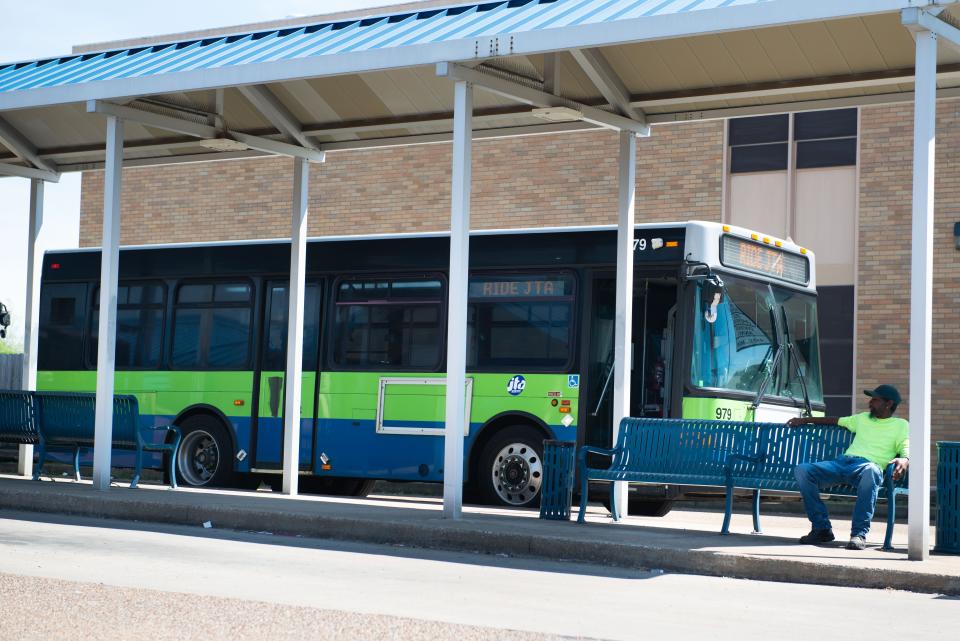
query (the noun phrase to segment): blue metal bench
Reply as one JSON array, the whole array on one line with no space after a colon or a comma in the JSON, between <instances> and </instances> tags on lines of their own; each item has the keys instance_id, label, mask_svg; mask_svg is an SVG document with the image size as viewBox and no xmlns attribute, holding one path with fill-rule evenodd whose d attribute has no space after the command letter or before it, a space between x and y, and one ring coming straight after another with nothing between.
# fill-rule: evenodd
<instances>
[{"instance_id":1,"label":"blue metal bench","mask_svg":"<svg viewBox=\"0 0 960 641\"><path fill-rule=\"evenodd\" d=\"M800 464L834 459L843 454L851 444L854 434L841 426L805 425L792 428L782 424L764 424L756 423L756 450L752 455L732 454L729 458L727 468L725 516L721 533L728 534L734 488L753 489L753 523L755 532L760 533L759 510L761 490L790 492L799 492L794 470ZM895 496L908 493L908 475L904 474L900 479L893 480L893 465L888 465L884 472L884 481L878 497L887 499L887 526L882 549L891 550L896 510ZM836 485L821 489L821 494L856 497L857 488L847 485Z\"/></svg>"},{"instance_id":2,"label":"blue metal bench","mask_svg":"<svg viewBox=\"0 0 960 641\"><path fill-rule=\"evenodd\" d=\"M40 435L37 464L33 477L36 481L41 475L48 450L54 448L67 448L73 451L75 479L80 480L79 461L80 449L94 446L95 406L95 393L36 392L33 396L36 422ZM130 395L115 395L113 402L113 422L112 447L136 451L135 471L130 487L135 488L141 477L144 452L149 451L169 452L169 470L171 486L176 489L175 460L182 434L176 425L154 426L141 426L137 397ZM156 431L172 432L173 442L155 443L144 435Z\"/></svg>"},{"instance_id":3,"label":"blue metal bench","mask_svg":"<svg viewBox=\"0 0 960 641\"><path fill-rule=\"evenodd\" d=\"M760 533L759 510L761 490L800 492L793 471L798 464L836 458L846 450L854 435L839 426L804 426L791 428L781 424L706 420L625 418L620 422L617 448L608 449L585 446L579 450L579 467L582 498L587 496L589 481L611 481L610 508L615 521L621 518L611 482L620 481L640 483L722 487L726 489L726 509L721 533L729 534L734 488L753 489L754 530ZM896 481L892 479L892 466L887 467L881 498L888 498L888 525L883 549L890 549L895 513L895 495L907 493L907 475ZM849 486L835 486L821 491L825 494L856 496L856 489ZM601 468L590 466L589 454L610 458L609 466ZM585 520L586 500L581 499L578 523Z\"/></svg>"},{"instance_id":4,"label":"blue metal bench","mask_svg":"<svg viewBox=\"0 0 960 641\"><path fill-rule=\"evenodd\" d=\"M34 407L32 393L27 391L0 390L0 442L11 443L23 445L36 444L40 443L40 436L35 419Z\"/></svg>"}]
</instances>

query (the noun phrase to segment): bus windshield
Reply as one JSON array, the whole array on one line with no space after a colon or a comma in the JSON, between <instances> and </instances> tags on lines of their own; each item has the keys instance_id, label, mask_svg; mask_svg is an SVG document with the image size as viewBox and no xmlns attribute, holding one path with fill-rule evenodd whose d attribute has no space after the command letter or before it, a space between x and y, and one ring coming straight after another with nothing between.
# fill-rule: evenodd
<instances>
[{"instance_id":1,"label":"bus windshield","mask_svg":"<svg viewBox=\"0 0 960 641\"><path fill-rule=\"evenodd\" d=\"M722 290L705 281L697 285L694 321L694 331L690 381L694 386L758 394L763 386L766 395L802 400L804 383L811 402L822 403L822 391L820 379L816 300L814 296L766 283L762 283L724 274L725 286Z\"/></svg>"}]
</instances>

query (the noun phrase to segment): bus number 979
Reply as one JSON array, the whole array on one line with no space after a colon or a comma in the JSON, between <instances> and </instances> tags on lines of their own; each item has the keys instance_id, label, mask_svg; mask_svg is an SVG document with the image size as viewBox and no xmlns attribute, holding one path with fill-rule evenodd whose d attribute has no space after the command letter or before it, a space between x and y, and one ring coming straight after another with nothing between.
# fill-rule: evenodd
<instances>
[{"instance_id":1,"label":"bus number 979","mask_svg":"<svg viewBox=\"0 0 960 641\"><path fill-rule=\"evenodd\" d=\"M717 408L715 412L716 418L718 420L732 420L732 408Z\"/></svg>"}]
</instances>

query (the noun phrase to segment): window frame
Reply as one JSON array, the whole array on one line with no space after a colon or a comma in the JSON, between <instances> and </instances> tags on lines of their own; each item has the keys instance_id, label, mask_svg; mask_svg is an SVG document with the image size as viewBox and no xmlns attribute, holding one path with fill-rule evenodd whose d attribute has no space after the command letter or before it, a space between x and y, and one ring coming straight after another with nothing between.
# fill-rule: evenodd
<instances>
[{"instance_id":1,"label":"window frame","mask_svg":"<svg viewBox=\"0 0 960 641\"><path fill-rule=\"evenodd\" d=\"M206 278L177 280L171 288L172 293L170 301L170 334L165 354L168 370L176 371L253 371L256 352L253 346L256 331L255 322L255 311L257 306L258 288L257 283L251 278L243 276L232 278ZM174 362L173 353L176 337L177 321L177 311L181 309L224 309L222 308L239 309L247 308L248 312L248 320L247 351L245 363L241 366L212 368L208 365L210 332L202 332L199 348L202 357L201 364L195 367L179 367ZM217 303L214 299L206 303L179 303L178 298L181 288L187 286L209 284L213 286L212 298L215 298L216 284L244 283L250 286L250 293L246 304L237 302Z\"/></svg>"},{"instance_id":2,"label":"window frame","mask_svg":"<svg viewBox=\"0 0 960 641\"><path fill-rule=\"evenodd\" d=\"M328 371L357 372L441 372L446 360L448 305L448 280L445 274L438 272L408 272L387 274L382 272L341 275L332 280L328 300L327 324L321 333L321 340L326 336L326 345L321 347L324 358L323 368ZM438 322L440 337L437 361L433 366L386 366L379 368L372 368L367 365L353 365L337 363L336 358L339 336L337 310L342 305L370 304L353 301L338 302L339 287L345 282L384 281L401 281L403 280L436 280L440 282L439 313ZM407 303L406 299L399 299L396 304Z\"/></svg>"}]
</instances>

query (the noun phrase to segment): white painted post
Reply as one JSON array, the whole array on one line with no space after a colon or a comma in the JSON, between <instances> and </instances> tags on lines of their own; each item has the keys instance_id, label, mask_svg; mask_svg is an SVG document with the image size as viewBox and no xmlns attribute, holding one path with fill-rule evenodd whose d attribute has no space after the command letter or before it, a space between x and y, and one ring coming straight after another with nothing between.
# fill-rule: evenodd
<instances>
[{"instance_id":1,"label":"white painted post","mask_svg":"<svg viewBox=\"0 0 960 641\"><path fill-rule=\"evenodd\" d=\"M930 437L932 293L936 106L937 35L928 31L917 31L916 36L913 188L910 338L909 415L911 453L908 508L908 555L910 560L926 560L929 556L930 482Z\"/></svg>"},{"instance_id":2,"label":"white painted post","mask_svg":"<svg viewBox=\"0 0 960 641\"><path fill-rule=\"evenodd\" d=\"M619 159L619 190L618 203L619 217L617 245L616 303L614 361L615 372L614 376L612 441L616 446L619 424L623 417L629 416L632 357L632 319L634 271L635 185L636 163L636 136L632 133L623 130L620 134ZM627 482L615 482L616 501L622 515L628 516Z\"/></svg>"},{"instance_id":3,"label":"white painted post","mask_svg":"<svg viewBox=\"0 0 960 641\"><path fill-rule=\"evenodd\" d=\"M121 215L120 203L124 138L123 121L111 115L107 120L104 189L103 231L101 253L100 309L99 313L93 479L93 488L106 491L110 487L112 439L112 421L114 386L120 223Z\"/></svg>"},{"instance_id":4,"label":"white painted post","mask_svg":"<svg viewBox=\"0 0 960 641\"><path fill-rule=\"evenodd\" d=\"M462 519L463 458L465 415L465 406L467 311L472 147L472 84L459 80L455 85L454 130L452 168L450 259L448 286L448 325L446 407L445 424L443 517L456 520Z\"/></svg>"},{"instance_id":5,"label":"white painted post","mask_svg":"<svg viewBox=\"0 0 960 641\"><path fill-rule=\"evenodd\" d=\"M37 330L39 314L39 302L40 278L42 266L37 259L38 240L42 227L44 191L44 181L37 179L31 179L27 252L27 277L24 337L24 350L22 372L22 389L29 391L36 391L37 355ZM25 477L32 477L33 445L19 445L18 474Z\"/></svg>"},{"instance_id":6,"label":"white painted post","mask_svg":"<svg viewBox=\"0 0 960 641\"><path fill-rule=\"evenodd\" d=\"M302 371L306 244L308 216L309 172L309 162L302 158L294 158L293 207L292 216L290 275L288 305L287 354L286 358L284 419L285 423L282 492L295 497L298 493L301 411Z\"/></svg>"}]
</instances>

